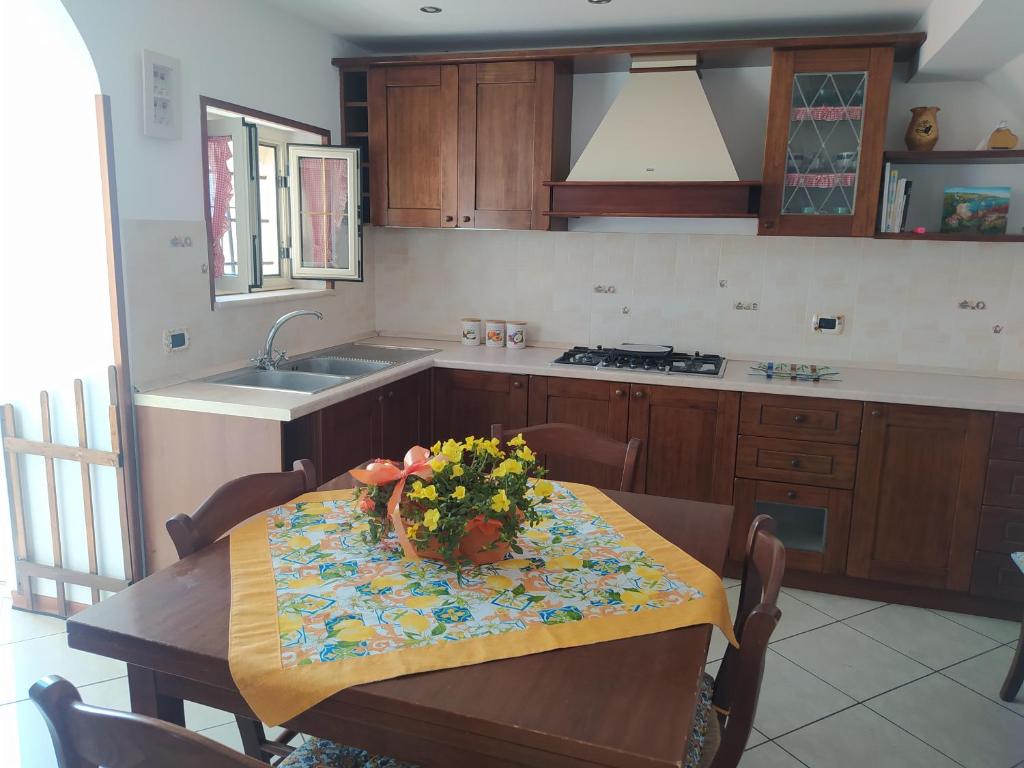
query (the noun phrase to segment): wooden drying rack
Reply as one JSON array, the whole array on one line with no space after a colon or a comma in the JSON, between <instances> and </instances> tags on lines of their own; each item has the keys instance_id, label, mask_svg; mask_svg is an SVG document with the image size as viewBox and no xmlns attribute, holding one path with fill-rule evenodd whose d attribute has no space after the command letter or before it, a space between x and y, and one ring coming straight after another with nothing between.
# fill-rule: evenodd
<instances>
[{"instance_id":1,"label":"wooden drying rack","mask_svg":"<svg viewBox=\"0 0 1024 768\"><path fill-rule=\"evenodd\" d=\"M74 380L78 446L53 443L49 395L46 391L40 393L42 441L29 440L17 435L13 405L2 405L2 437L14 541L16 582L15 605L29 610L51 613L67 617L78 607L68 602L65 585L72 584L91 588L92 603L100 601L100 591L116 592L130 584L129 580L103 576L98 574L92 487L90 466L110 467L115 469L124 573L131 574L130 545L116 367L108 367L109 398L108 415L112 450L108 451L89 447L83 386L81 379ZM64 567L55 468L55 460L77 462L80 466L89 572L78 571ZM45 466L53 565L41 563L33 559L27 531L25 498L21 480L20 456L36 456L44 458ZM33 592L31 579L52 579L56 586L56 607L53 611L46 605L50 600Z\"/></svg>"}]
</instances>

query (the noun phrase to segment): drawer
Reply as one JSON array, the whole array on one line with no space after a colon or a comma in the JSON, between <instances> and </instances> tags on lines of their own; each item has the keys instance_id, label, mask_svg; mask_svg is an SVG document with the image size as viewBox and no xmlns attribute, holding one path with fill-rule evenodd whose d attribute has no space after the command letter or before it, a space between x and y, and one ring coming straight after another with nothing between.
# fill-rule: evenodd
<instances>
[{"instance_id":1,"label":"drawer","mask_svg":"<svg viewBox=\"0 0 1024 768\"><path fill-rule=\"evenodd\" d=\"M1024 462L996 459L989 459L985 488L984 503L988 505L1007 508L1024 509Z\"/></svg>"},{"instance_id":2,"label":"drawer","mask_svg":"<svg viewBox=\"0 0 1024 768\"><path fill-rule=\"evenodd\" d=\"M737 476L754 479L796 483L831 488L852 489L854 480L858 449L854 446L741 435L738 441L736 472Z\"/></svg>"},{"instance_id":3,"label":"drawer","mask_svg":"<svg viewBox=\"0 0 1024 768\"><path fill-rule=\"evenodd\" d=\"M1006 459L1024 461L1024 414L1016 414L1000 413L995 415L990 455L991 459Z\"/></svg>"},{"instance_id":4,"label":"drawer","mask_svg":"<svg viewBox=\"0 0 1024 768\"><path fill-rule=\"evenodd\" d=\"M977 548L988 551L1005 553L1024 551L1024 510L1020 510L990 507L983 507L978 535Z\"/></svg>"},{"instance_id":5,"label":"drawer","mask_svg":"<svg viewBox=\"0 0 1024 768\"><path fill-rule=\"evenodd\" d=\"M972 574L971 593L980 596L1000 598L1024 602L1024 575L1007 554L978 551L975 556Z\"/></svg>"},{"instance_id":6,"label":"drawer","mask_svg":"<svg viewBox=\"0 0 1024 768\"><path fill-rule=\"evenodd\" d=\"M739 430L741 434L757 436L794 439L856 445L859 441L863 403L819 398L744 393L742 397Z\"/></svg>"}]
</instances>

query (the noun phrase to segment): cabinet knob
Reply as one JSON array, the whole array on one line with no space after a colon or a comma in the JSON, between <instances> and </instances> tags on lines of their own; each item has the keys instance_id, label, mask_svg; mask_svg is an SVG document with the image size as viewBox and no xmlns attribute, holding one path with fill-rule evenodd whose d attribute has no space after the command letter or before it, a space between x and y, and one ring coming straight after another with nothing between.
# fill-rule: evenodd
<instances>
[{"instance_id":1,"label":"cabinet knob","mask_svg":"<svg viewBox=\"0 0 1024 768\"><path fill-rule=\"evenodd\" d=\"M791 467L796 468L800 467L801 462L799 458L792 458L789 463Z\"/></svg>"},{"instance_id":2,"label":"cabinet knob","mask_svg":"<svg viewBox=\"0 0 1024 768\"><path fill-rule=\"evenodd\" d=\"M794 490L788 490L786 494L787 498L792 499L798 498L797 497L798 493Z\"/></svg>"},{"instance_id":3,"label":"cabinet knob","mask_svg":"<svg viewBox=\"0 0 1024 768\"><path fill-rule=\"evenodd\" d=\"M773 229L775 225L775 221L773 220L767 220L763 222L763 228L767 230L769 229Z\"/></svg>"},{"instance_id":4,"label":"cabinet knob","mask_svg":"<svg viewBox=\"0 0 1024 768\"><path fill-rule=\"evenodd\" d=\"M388 398L393 398L394 394L393 391L389 391L387 394Z\"/></svg>"},{"instance_id":5,"label":"cabinet knob","mask_svg":"<svg viewBox=\"0 0 1024 768\"><path fill-rule=\"evenodd\" d=\"M798 414L793 417L793 421L798 424L802 423L806 421L806 415L802 414Z\"/></svg>"},{"instance_id":6,"label":"cabinet knob","mask_svg":"<svg viewBox=\"0 0 1024 768\"><path fill-rule=\"evenodd\" d=\"M453 222L454 220L454 216L450 215L446 215L444 218L445 223L446 222Z\"/></svg>"},{"instance_id":7,"label":"cabinet knob","mask_svg":"<svg viewBox=\"0 0 1024 768\"><path fill-rule=\"evenodd\" d=\"M376 399L377 399L378 402L382 402L384 398L385 397L381 394L378 394Z\"/></svg>"},{"instance_id":8,"label":"cabinet knob","mask_svg":"<svg viewBox=\"0 0 1024 768\"><path fill-rule=\"evenodd\" d=\"M467 223L471 222L471 217L467 215L462 217L462 222Z\"/></svg>"},{"instance_id":9,"label":"cabinet knob","mask_svg":"<svg viewBox=\"0 0 1024 768\"><path fill-rule=\"evenodd\" d=\"M620 389L616 389L613 394L617 397L623 397L625 393L624 390Z\"/></svg>"},{"instance_id":10,"label":"cabinet knob","mask_svg":"<svg viewBox=\"0 0 1024 768\"><path fill-rule=\"evenodd\" d=\"M633 393L633 397L636 399L643 399L645 396L645 392L642 390L638 390Z\"/></svg>"},{"instance_id":11,"label":"cabinet knob","mask_svg":"<svg viewBox=\"0 0 1024 768\"><path fill-rule=\"evenodd\" d=\"M883 414L881 410L872 410L870 414L874 417L879 417Z\"/></svg>"},{"instance_id":12,"label":"cabinet knob","mask_svg":"<svg viewBox=\"0 0 1024 768\"><path fill-rule=\"evenodd\" d=\"M512 387L517 389L522 387L522 382L517 380L513 380L512 385Z\"/></svg>"}]
</instances>

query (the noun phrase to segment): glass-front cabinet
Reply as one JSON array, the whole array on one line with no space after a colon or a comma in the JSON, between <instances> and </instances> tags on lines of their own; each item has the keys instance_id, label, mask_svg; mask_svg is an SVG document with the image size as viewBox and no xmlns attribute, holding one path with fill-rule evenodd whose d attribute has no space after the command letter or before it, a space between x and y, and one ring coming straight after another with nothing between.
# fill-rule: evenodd
<instances>
[{"instance_id":1,"label":"glass-front cabinet","mask_svg":"<svg viewBox=\"0 0 1024 768\"><path fill-rule=\"evenodd\" d=\"M802 51L774 51L759 230L760 234L801 235L869 236L873 234L877 208L887 112L894 53L889 47Z\"/></svg>"}]
</instances>

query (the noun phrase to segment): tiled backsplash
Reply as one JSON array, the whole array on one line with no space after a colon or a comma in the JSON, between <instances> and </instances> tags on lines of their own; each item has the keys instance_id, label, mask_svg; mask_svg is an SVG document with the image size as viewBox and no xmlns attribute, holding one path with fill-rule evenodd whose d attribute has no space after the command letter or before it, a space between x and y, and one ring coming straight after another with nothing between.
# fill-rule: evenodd
<instances>
[{"instance_id":1,"label":"tiled backsplash","mask_svg":"<svg viewBox=\"0 0 1024 768\"><path fill-rule=\"evenodd\" d=\"M973 372L1024 375L1024 247L1020 244L939 243L836 238L795 238L703 235L515 232L368 228L366 242L368 261L375 270L376 326L385 333L456 337L461 316L527 320L531 343L607 344L625 340L658 343L746 358L947 368ZM843 335L820 335L810 328L814 314L843 314L847 321ZM985 310L960 309L959 301L985 302ZM594 285L615 286L615 293L594 293ZM735 309L737 303L758 305L757 311Z\"/></svg>"}]
</instances>

